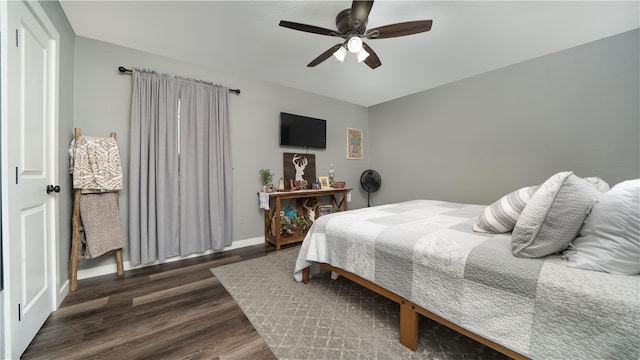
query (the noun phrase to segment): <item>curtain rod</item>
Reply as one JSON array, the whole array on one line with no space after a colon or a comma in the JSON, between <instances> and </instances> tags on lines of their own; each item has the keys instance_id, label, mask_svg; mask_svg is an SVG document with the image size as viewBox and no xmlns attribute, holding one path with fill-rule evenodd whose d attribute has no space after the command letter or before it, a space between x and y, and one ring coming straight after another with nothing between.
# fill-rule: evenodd
<instances>
[{"instance_id":1,"label":"curtain rod","mask_svg":"<svg viewBox=\"0 0 640 360\"><path fill-rule=\"evenodd\" d=\"M118 68L119 72L124 73L130 73L133 71L122 66L119 67ZM234 93L237 95L239 95L241 91L240 89L229 89L229 91Z\"/></svg>"}]
</instances>

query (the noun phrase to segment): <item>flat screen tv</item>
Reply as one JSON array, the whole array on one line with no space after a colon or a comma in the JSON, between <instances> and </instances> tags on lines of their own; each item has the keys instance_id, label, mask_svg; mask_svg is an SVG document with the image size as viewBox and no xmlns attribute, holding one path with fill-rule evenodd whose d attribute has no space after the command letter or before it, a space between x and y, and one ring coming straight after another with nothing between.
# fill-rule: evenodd
<instances>
[{"instance_id":1,"label":"flat screen tv","mask_svg":"<svg viewBox=\"0 0 640 360\"><path fill-rule=\"evenodd\" d=\"M326 120L313 118L304 116L281 112L280 117L280 146L302 147L307 148L326 149Z\"/></svg>"}]
</instances>

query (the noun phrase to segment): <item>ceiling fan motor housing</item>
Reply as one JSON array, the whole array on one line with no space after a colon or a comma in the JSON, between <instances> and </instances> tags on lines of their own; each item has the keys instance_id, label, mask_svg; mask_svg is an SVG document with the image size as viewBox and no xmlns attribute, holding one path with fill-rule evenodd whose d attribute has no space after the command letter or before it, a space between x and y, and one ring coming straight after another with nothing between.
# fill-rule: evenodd
<instances>
[{"instance_id":1,"label":"ceiling fan motor housing","mask_svg":"<svg viewBox=\"0 0 640 360\"><path fill-rule=\"evenodd\" d=\"M351 18L351 9L349 8L341 11L336 17L336 25L338 29L341 33L346 34L353 32L359 35L363 35L366 29L367 22L361 23L359 21L355 21L359 24L354 23L355 26L352 29Z\"/></svg>"}]
</instances>

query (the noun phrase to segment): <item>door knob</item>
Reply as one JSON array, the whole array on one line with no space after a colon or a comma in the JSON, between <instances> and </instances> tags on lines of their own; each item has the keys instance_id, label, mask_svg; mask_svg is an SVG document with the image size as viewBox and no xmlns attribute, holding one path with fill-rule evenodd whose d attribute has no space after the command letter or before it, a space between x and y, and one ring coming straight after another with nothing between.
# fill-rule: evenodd
<instances>
[{"instance_id":1,"label":"door knob","mask_svg":"<svg viewBox=\"0 0 640 360\"><path fill-rule=\"evenodd\" d=\"M46 188L47 194L51 194L51 192L59 193L60 191L61 190L59 185L47 185L47 190Z\"/></svg>"}]
</instances>

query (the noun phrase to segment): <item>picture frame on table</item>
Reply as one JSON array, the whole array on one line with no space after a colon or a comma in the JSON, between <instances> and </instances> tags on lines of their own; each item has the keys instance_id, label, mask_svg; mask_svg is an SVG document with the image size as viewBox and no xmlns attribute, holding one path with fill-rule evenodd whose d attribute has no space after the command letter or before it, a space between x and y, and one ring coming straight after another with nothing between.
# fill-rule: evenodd
<instances>
[{"instance_id":1,"label":"picture frame on table","mask_svg":"<svg viewBox=\"0 0 640 360\"><path fill-rule=\"evenodd\" d=\"M321 189L329 189L330 187L329 180L328 176L319 176L318 179L318 181L320 184Z\"/></svg>"},{"instance_id":2,"label":"picture frame on table","mask_svg":"<svg viewBox=\"0 0 640 360\"><path fill-rule=\"evenodd\" d=\"M327 205L322 205L318 206L317 211L318 213L318 217L325 215L331 214L333 210L333 206L329 204Z\"/></svg>"}]
</instances>

